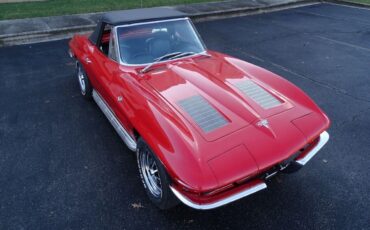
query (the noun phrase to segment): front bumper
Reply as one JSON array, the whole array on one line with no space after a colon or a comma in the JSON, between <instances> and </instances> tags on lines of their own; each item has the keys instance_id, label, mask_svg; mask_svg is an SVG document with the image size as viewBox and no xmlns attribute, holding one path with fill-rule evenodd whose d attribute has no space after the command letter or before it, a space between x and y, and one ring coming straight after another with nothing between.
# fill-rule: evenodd
<instances>
[{"instance_id":1,"label":"front bumper","mask_svg":"<svg viewBox=\"0 0 370 230\"><path fill-rule=\"evenodd\" d=\"M318 142L312 149L302 156L300 156L294 161L298 164L302 166L303 166L314 157L323 146L327 143L329 139L329 135L328 132L325 131L320 134L320 137Z\"/></svg>"},{"instance_id":2,"label":"front bumper","mask_svg":"<svg viewBox=\"0 0 370 230\"><path fill-rule=\"evenodd\" d=\"M196 201L184 195L179 189L174 186L170 186L170 188L174 194L181 202L190 207L196 209L202 210L206 210L216 208L230 203L237 200L255 193L268 187L264 181L265 180L272 176L272 174L266 174L262 179L256 179L243 185L224 193L225 194L220 194L209 201L202 202ZM319 139L315 145L308 151L298 156L295 160L290 163L288 167L281 168L280 171L287 170L294 168L293 172L295 171L303 166L314 157L323 146L328 142L329 138L329 134L325 131L320 134ZM279 171L277 170L273 175L274 175Z\"/></svg>"},{"instance_id":3,"label":"front bumper","mask_svg":"<svg viewBox=\"0 0 370 230\"><path fill-rule=\"evenodd\" d=\"M245 189L239 192L216 201L214 201L210 203L197 203L191 200L185 196L174 187L170 187L172 191L179 200L186 205L192 208L202 210L206 210L216 208L225 205L242 198L248 196L261 190L267 188L267 186L264 182L260 181L262 182L257 182L256 184Z\"/></svg>"}]
</instances>

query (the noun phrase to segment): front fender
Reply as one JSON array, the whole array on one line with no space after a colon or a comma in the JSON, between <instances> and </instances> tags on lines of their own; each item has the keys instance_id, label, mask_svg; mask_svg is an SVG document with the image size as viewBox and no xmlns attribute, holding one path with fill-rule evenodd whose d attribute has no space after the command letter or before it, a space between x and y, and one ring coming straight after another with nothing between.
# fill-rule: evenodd
<instances>
[{"instance_id":1,"label":"front fender","mask_svg":"<svg viewBox=\"0 0 370 230\"><path fill-rule=\"evenodd\" d=\"M132 94L127 99L132 108L121 108L126 110L126 114L130 114L129 118L133 127L140 135L150 147L162 163L173 180L181 184L190 190L201 191L212 189L217 187L217 181L207 165L202 160L200 156L200 146L204 141L200 135L191 127L184 122L180 116L165 102L157 97L154 93L147 88L145 82L140 80L137 82L132 82Z\"/></svg>"}]
</instances>

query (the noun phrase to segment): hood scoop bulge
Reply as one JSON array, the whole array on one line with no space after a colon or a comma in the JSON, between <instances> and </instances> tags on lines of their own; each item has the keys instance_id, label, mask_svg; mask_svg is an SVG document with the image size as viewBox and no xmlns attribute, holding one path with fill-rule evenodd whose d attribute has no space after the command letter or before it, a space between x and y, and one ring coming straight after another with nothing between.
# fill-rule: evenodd
<instances>
[{"instance_id":1,"label":"hood scoop bulge","mask_svg":"<svg viewBox=\"0 0 370 230\"><path fill-rule=\"evenodd\" d=\"M225 118L206 101L201 95L196 95L182 100L177 103L194 121L205 133L207 133L226 125L229 122Z\"/></svg>"},{"instance_id":2,"label":"hood scoop bulge","mask_svg":"<svg viewBox=\"0 0 370 230\"><path fill-rule=\"evenodd\" d=\"M276 98L260 86L251 80L244 80L237 83L232 84L247 97L251 98L254 101L264 109L269 109L277 106L281 104L281 102Z\"/></svg>"}]
</instances>

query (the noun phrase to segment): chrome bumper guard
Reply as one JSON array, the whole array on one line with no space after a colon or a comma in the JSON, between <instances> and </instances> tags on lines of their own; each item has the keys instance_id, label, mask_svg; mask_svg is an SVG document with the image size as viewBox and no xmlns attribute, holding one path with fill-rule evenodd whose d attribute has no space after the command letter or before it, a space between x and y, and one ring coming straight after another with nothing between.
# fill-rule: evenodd
<instances>
[{"instance_id":1,"label":"chrome bumper guard","mask_svg":"<svg viewBox=\"0 0 370 230\"><path fill-rule=\"evenodd\" d=\"M238 193L216 202L207 204L201 204L195 203L186 197L176 189L170 185L170 188L174 194L181 202L190 207L196 209L202 210L206 210L216 208L225 205L242 198L250 195L266 188L267 188L266 183L262 182L249 188ZM318 142L314 148L302 158L293 162L292 166L301 167L303 166L314 157L323 146L328 142L329 138L329 134L325 131L320 134L320 138Z\"/></svg>"},{"instance_id":2,"label":"chrome bumper guard","mask_svg":"<svg viewBox=\"0 0 370 230\"><path fill-rule=\"evenodd\" d=\"M306 156L300 159L295 161L298 164L302 166L303 166L314 157L323 146L327 143L329 139L329 135L328 132L325 131L321 133L320 136L319 140L315 147L308 153L307 152Z\"/></svg>"},{"instance_id":3,"label":"chrome bumper guard","mask_svg":"<svg viewBox=\"0 0 370 230\"><path fill-rule=\"evenodd\" d=\"M206 210L216 208L225 205L242 198L248 196L261 190L267 188L266 184L262 182L239 193L230 196L222 200L213 203L205 204L201 204L195 203L187 198L174 188L174 187L170 186L170 188L174 194L181 202L190 207L196 209L202 210Z\"/></svg>"}]
</instances>

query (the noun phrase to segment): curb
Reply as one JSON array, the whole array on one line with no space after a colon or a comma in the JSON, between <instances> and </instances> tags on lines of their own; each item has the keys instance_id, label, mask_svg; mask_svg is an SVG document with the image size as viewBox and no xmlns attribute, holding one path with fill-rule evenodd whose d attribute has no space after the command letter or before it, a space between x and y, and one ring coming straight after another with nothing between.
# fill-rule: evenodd
<instances>
[{"instance_id":1,"label":"curb","mask_svg":"<svg viewBox=\"0 0 370 230\"><path fill-rule=\"evenodd\" d=\"M204 13L194 14L190 16L194 21L204 21L209 20L220 19L228 17L235 17L247 15L264 13L282 10L292 8L321 3L319 1L315 0L296 0L291 2L285 3L281 3L273 4L261 7L252 8L248 7L238 8L227 10L221 10Z\"/></svg>"},{"instance_id":2,"label":"curb","mask_svg":"<svg viewBox=\"0 0 370 230\"><path fill-rule=\"evenodd\" d=\"M91 32L97 24L93 23L88 25L67 27L55 29L51 29L40 31L25 32L21 33L12 34L0 35L0 47L7 46L25 44L29 44L50 41L55 40L66 39L71 37L77 33L84 33ZM286 3L280 3L263 6L253 7L244 7L236 8L225 10L218 10L210 12L195 13L188 15L196 22L210 20L220 19L228 17L235 17L253 14L265 13L297 7L319 3L318 1L314 0L297 0ZM173 6L173 8L181 8L182 4L178 6Z\"/></svg>"},{"instance_id":3,"label":"curb","mask_svg":"<svg viewBox=\"0 0 370 230\"><path fill-rule=\"evenodd\" d=\"M368 4L352 2L344 0L325 0L321 2L326 3L324 2L329 3L330 3L342 5L357 7L366 8L370 9L370 5Z\"/></svg>"},{"instance_id":4,"label":"curb","mask_svg":"<svg viewBox=\"0 0 370 230\"><path fill-rule=\"evenodd\" d=\"M196 22L220 19L225 18L234 17L272 12L282 10L304 6L328 2L337 4L354 6L370 8L369 5L358 3L354 3L343 0L296 0L289 2L272 4L270 5L254 7L243 7L224 10L218 10L209 12L193 13L188 16ZM7 46L25 44L29 44L50 41L70 38L77 33L86 33L91 32L97 24L93 23L88 25L67 27L55 29L51 29L40 31L35 31L12 34L0 35L0 47ZM181 8L182 4L178 6L173 6L174 9Z\"/></svg>"}]
</instances>

